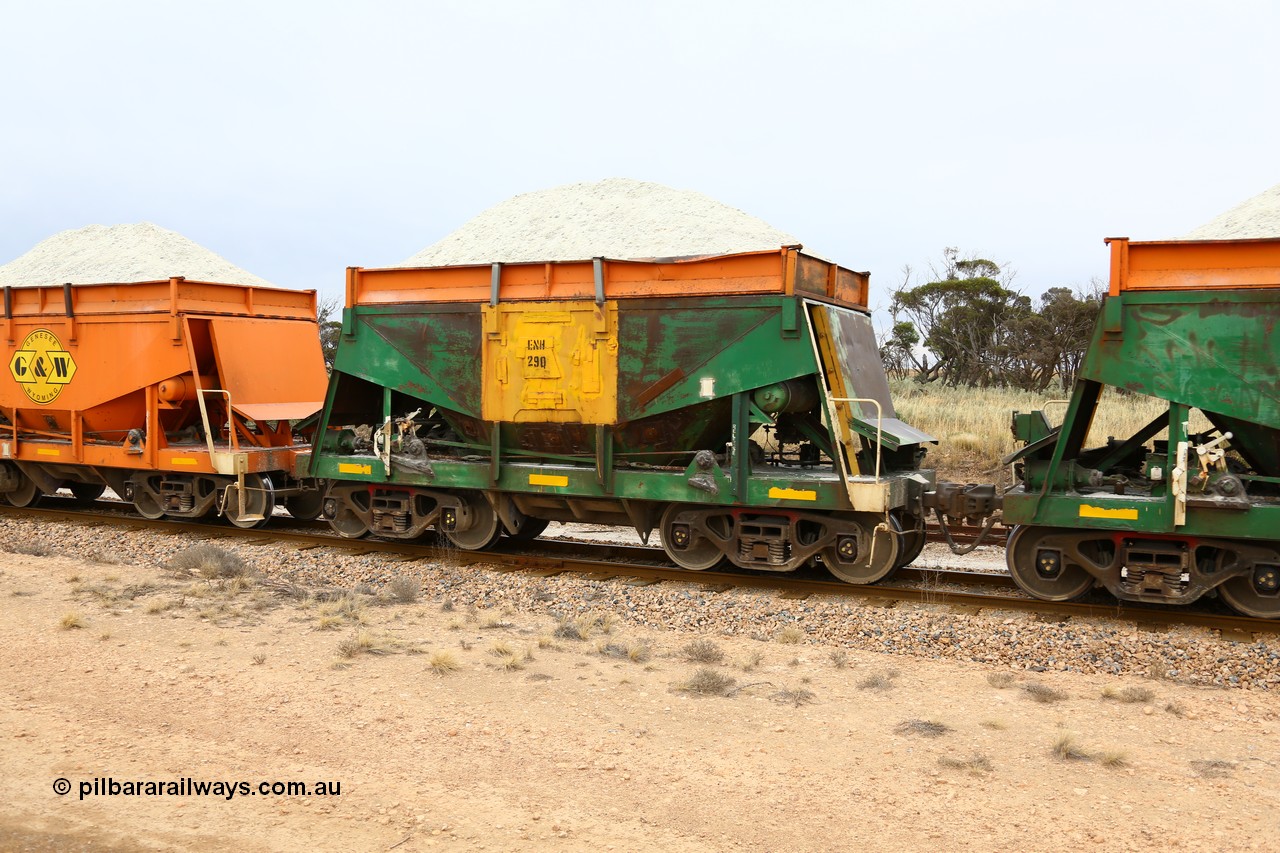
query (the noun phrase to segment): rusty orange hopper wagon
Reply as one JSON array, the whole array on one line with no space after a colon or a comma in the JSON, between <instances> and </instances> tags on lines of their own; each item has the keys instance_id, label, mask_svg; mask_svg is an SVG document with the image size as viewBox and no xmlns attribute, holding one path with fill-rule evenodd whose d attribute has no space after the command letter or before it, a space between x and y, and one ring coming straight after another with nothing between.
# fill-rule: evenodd
<instances>
[{"instance_id":1,"label":"rusty orange hopper wagon","mask_svg":"<svg viewBox=\"0 0 1280 853\"><path fill-rule=\"evenodd\" d=\"M320 509L320 492L306 475L311 447L290 422L308 418L321 407L327 384L317 331L315 292L172 279L152 282L4 288L5 373L0 380L0 494L18 507L67 487L78 500L95 500L109 487L146 517L226 515L236 526L264 524L280 500L294 516L315 518Z\"/></svg>"}]
</instances>

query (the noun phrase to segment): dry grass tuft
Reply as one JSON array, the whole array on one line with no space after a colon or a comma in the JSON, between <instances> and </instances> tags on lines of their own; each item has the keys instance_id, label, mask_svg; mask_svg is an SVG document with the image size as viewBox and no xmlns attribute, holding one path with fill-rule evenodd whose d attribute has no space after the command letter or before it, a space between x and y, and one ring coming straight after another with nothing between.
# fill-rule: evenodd
<instances>
[{"instance_id":1,"label":"dry grass tuft","mask_svg":"<svg viewBox=\"0 0 1280 853\"><path fill-rule=\"evenodd\" d=\"M1067 694L1045 684L1038 682L1032 682L1022 686L1022 690L1031 698L1035 701L1046 704L1061 701L1068 698Z\"/></svg>"},{"instance_id":2,"label":"dry grass tuft","mask_svg":"<svg viewBox=\"0 0 1280 853\"><path fill-rule=\"evenodd\" d=\"M890 669L883 672L871 674L858 682L857 686L859 689L882 690L887 690L894 686L894 680L898 674L897 670Z\"/></svg>"},{"instance_id":3,"label":"dry grass tuft","mask_svg":"<svg viewBox=\"0 0 1280 853\"><path fill-rule=\"evenodd\" d=\"M763 661L764 655L758 651L754 651L746 659L739 663L739 668L744 672L751 672L758 668Z\"/></svg>"},{"instance_id":4,"label":"dry grass tuft","mask_svg":"<svg viewBox=\"0 0 1280 853\"><path fill-rule=\"evenodd\" d=\"M486 609L479 611L476 615L481 629L506 629L514 627L515 623L509 618L509 612L495 612L490 609Z\"/></svg>"},{"instance_id":5,"label":"dry grass tuft","mask_svg":"<svg viewBox=\"0 0 1280 853\"><path fill-rule=\"evenodd\" d=\"M831 652L829 656L830 661L833 666L838 669L843 669L849 665L848 653L842 649L836 649Z\"/></svg>"},{"instance_id":6,"label":"dry grass tuft","mask_svg":"<svg viewBox=\"0 0 1280 853\"><path fill-rule=\"evenodd\" d=\"M1126 753L1122 751L1112 750L1106 750L1096 757L1101 765L1112 768L1123 768L1129 765L1128 757Z\"/></svg>"},{"instance_id":7,"label":"dry grass tuft","mask_svg":"<svg viewBox=\"0 0 1280 853\"><path fill-rule=\"evenodd\" d=\"M334 621L340 624L345 621L357 625L365 623L366 615L364 605L354 594L346 593L327 601L320 602L316 607L317 620L329 624Z\"/></svg>"},{"instance_id":8,"label":"dry grass tuft","mask_svg":"<svg viewBox=\"0 0 1280 853\"><path fill-rule=\"evenodd\" d=\"M1093 757L1080 747L1072 733L1067 732L1060 735L1052 747L1052 754L1060 760L1088 760Z\"/></svg>"},{"instance_id":9,"label":"dry grass tuft","mask_svg":"<svg viewBox=\"0 0 1280 853\"><path fill-rule=\"evenodd\" d=\"M458 671L461 667L456 658L452 653L445 651L441 651L432 654L427 663L429 669L438 676L443 676L451 674Z\"/></svg>"},{"instance_id":10,"label":"dry grass tuft","mask_svg":"<svg viewBox=\"0 0 1280 853\"><path fill-rule=\"evenodd\" d=\"M1002 721L993 719L988 719L980 722L980 725L985 728L998 731L1007 730L1008 725Z\"/></svg>"},{"instance_id":11,"label":"dry grass tuft","mask_svg":"<svg viewBox=\"0 0 1280 853\"><path fill-rule=\"evenodd\" d=\"M719 645L709 639L698 639L685 644L680 651L681 655L690 662L710 664L718 664L724 661L725 653Z\"/></svg>"},{"instance_id":12,"label":"dry grass tuft","mask_svg":"<svg viewBox=\"0 0 1280 853\"><path fill-rule=\"evenodd\" d=\"M974 774L978 774L993 771L993 766L989 759L980 753L976 753L966 758L960 758L953 756L941 756L938 760L939 765L949 768L965 770Z\"/></svg>"},{"instance_id":13,"label":"dry grass tuft","mask_svg":"<svg viewBox=\"0 0 1280 853\"><path fill-rule=\"evenodd\" d=\"M208 579L226 579L242 577L249 573L249 567L238 555L217 546L206 544L198 544L176 554L163 567L171 573L184 577L195 574Z\"/></svg>"},{"instance_id":14,"label":"dry grass tuft","mask_svg":"<svg viewBox=\"0 0 1280 853\"><path fill-rule=\"evenodd\" d=\"M1231 775L1236 766L1235 762L1220 759L1190 760L1190 765L1193 771L1198 775L1205 778L1223 778Z\"/></svg>"},{"instance_id":15,"label":"dry grass tuft","mask_svg":"<svg viewBox=\"0 0 1280 853\"><path fill-rule=\"evenodd\" d=\"M518 656L514 654L500 656L495 666L504 671L514 671L524 669L524 663Z\"/></svg>"},{"instance_id":16,"label":"dry grass tuft","mask_svg":"<svg viewBox=\"0 0 1280 853\"><path fill-rule=\"evenodd\" d=\"M554 638L581 641L589 639L592 634L595 620L589 617L580 617L576 618L565 618L560 620L553 632Z\"/></svg>"},{"instance_id":17,"label":"dry grass tuft","mask_svg":"<svg viewBox=\"0 0 1280 853\"><path fill-rule=\"evenodd\" d=\"M66 630L80 629L87 626L80 615L74 612L69 612L64 614L59 622L59 629Z\"/></svg>"},{"instance_id":18,"label":"dry grass tuft","mask_svg":"<svg viewBox=\"0 0 1280 853\"><path fill-rule=\"evenodd\" d=\"M508 657L516 655L512 648L507 642L501 640L497 640L493 642L488 651L489 654L498 657Z\"/></svg>"},{"instance_id":19,"label":"dry grass tuft","mask_svg":"<svg viewBox=\"0 0 1280 853\"><path fill-rule=\"evenodd\" d=\"M598 653L604 656L640 663L647 661L652 657L649 647L642 642L630 643L608 642L600 644L597 648Z\"/></svg>"},{"instance_id":20,"label":"dry grass tuft","mask_svg":"<svg viewBox=\"0 0 1280 853\"><path fill-rule=\"evenodd\" d=\"M147 603L145 612L150 615L157 615L168 611L176 607L182 606L185 602L181 600L167 599L155 599Z\"/></svg>"},{"instance_id":21,"label":"dry grass tuft","mask_svg":"<svg viewBox=\"0 0 1280 853\"><path fill-rule=\"evenodd\" d=\"M355 635L340 642L337 649L339 655L343 658L352 658L362 654L382 655L390 653L391 649L385 643L368 631L360 631Z\"/></svg>"},{"instance_id":22,"label":"dry grass tuft","mask_svg":"<svg viewBox=\"0 0 1280 853\"><path fill-rule=\"evenodd\" d=\"M1107 686L1102 691L1102 698L1123 703L1146 703L1151 701L1155 695L1154 691L1147 687L1135 686L1129 686L1122 688Z\"/></svg>"},{"instance_id":23,"label":"dry grass tuft","mask_svg":"<svg viewBox=\"0 0 1280 853\"><path fill-rule=\"evenodd\" d=\"M952 731L951 727L938 721L915 718L911 718L900 723L893 729L900 734L912 734L930 738L937 737Z\"/></svg>"},{"instance_id":24,"label":"dry grass tuft","mask_svg":"<svg viewBox=\"0 0 1280 853\"><path fill-rule=\"evenodd\" d=\"M1016 678L1013 673L1002 671L989 673L987 676L987 681L989 685L998 689L1005 689L1014 685Z\"/></svg>"},{"instance_id":25,"label":"dry grass tuft","mask_svg":"<svg viewBox=\"0 0 1280 853\"><path fill-rule=\"evenodd\" d=\"M815 702L815 695L813 691L804 688L793 690L785 689L770 695L769 699L782 704L789 704L797 707Z\"/></svg>"},{"instance_id":26,"label":"dry grass tuft","mask_svg":"<svg viewBox=\"0 0 1280 853\"><path fill-rule=\"evenodd\" d=\"M776 637L776 641L783 644L800 644L805 638L805 632L797 626L789 626L779 631Z\"/></svg>"},{"instance_id":27,"label":"dry grass tuft","mask_svg":"<svg viewBox=\"0 0 1280 853\"><path fill-rule=\"evenodd\" d=\"M252 658L252 663L255 665L260 665L264 664L267 658L266 653L255 653Z\"/></svg>"},{"instance_id":28,"label":"dry grass tuft","mask_svg":"<svg viewBox=\"0 0 1280 853\"><path fill-rule=\"evenodd\" d=\"M421 593L421 583L417 578L397 573L386 585L386 593L393 602L405 604L412 603L418 600Z\"/></svg>"},{"instance_id":29,"label":"dry grass tuft","mask_svg":"<svg viewBox=\"0 0 1280 853\"><path fill-rule=\"evenodd\" d=\"M6 542L3 546L3 550L12 553L22 555L44 557L50 556L55 553L54 549L45 543L21 540ZM78 582L78 579L71 582Z\"/></svg>"},{"instance_id":30,"label":"dry grass tuft","mask_svg":"<svg viewBox=\"0 0 1280 853\"><path fill-rule=\"evenodd\" d=\"M707 667L701 667L688 680L675 686L680 691L709 696L727 696L734 692L737 682L733 677Z\"/></svg>"}]
</instances>

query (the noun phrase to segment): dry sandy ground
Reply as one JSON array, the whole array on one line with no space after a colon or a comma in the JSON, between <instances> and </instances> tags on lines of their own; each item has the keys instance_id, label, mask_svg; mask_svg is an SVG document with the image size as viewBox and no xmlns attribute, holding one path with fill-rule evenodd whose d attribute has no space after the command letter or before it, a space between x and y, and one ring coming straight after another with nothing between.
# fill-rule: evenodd
<instances>
[{"instance_id":1,"label":"dry sandy ground","mask_svg":"<svg viewBox=\"0 0 1280 853\"><path fill-rule=\"evenodd\" d=\"M1161 681L1120 681L1062 673L1020 674L1011 686L995 687L989 666L852 652L833 658L833 648L715 637L727 660L714 668L744 688L728 697L692 695L674 690L698 669L679 654L693 635L634 633L622 625L585 642L554 638L551 617L446 611L435 601L363 607L359 628L334 608L118 566L0 554L0 849L5 850L618 850L1280 850L1279 697L1260 692L1197 688ZM338 781L341 796L79 796L79 785L98 777L124 781ZM649 661L612 658L597 651L606 642L637 651L647 642ZM1055 758L1053 746L1068 731L1090 758ZM1128 686L1153 691L1149 701L1103 699L1103 690ZM1041 704L1024 687L1034 680L1067 696ZM339 653L361 635L389 653ZM441 677L429 665L445 650L461 668ZM506 666L492 651L496 643L516 653ZM72 782L69 795L53 793L58 777ZM950 728L930 738L928 722ZM72 613L84 627L60 627Z\"/></svg>"}]
</instances>

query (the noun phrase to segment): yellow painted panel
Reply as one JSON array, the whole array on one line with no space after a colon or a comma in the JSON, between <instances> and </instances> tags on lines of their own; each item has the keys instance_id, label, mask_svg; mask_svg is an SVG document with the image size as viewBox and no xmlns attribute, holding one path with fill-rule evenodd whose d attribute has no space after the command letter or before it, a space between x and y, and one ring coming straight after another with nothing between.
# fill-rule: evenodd
<instances>
[{"instance_id":1,"label":"yellow painted panel","mask_svg":"<svg viewBox=\"0 0 1280 853\"><path fill-rule=\"evenodd\" d=\"M801 500L812 501L816 501L816 491L810 490L802 490L787 488L771 487L768 493L768 497L774 499Z\"/></svg>"},{"instance_id":2,"label":"yellow painted panel","mask_svg":"<svg viewBox=\"0 0 1280 853\"><path fill-rule=\"evenodd\" d=\"M56 449L42 448L38 448L36 452L39 455L56 457L61 455L61 451Z\"/></svg>"},{"instance_id":3,"label":"yellow painted panel","mask_svg":"<svg viewBox=\"0 0 1280 853\"><path fill-rule=\"evenodd\" d=\"M569 480L568 476L556 475L530 474L529 479L529 485L563 487L568 486Z\"/></svg>"},{"instance_id":4,"label":"yellow painted panel","mask_svg":"<svg viewBox=\"0 0 1280 853\"><path fill-rule=\"evenodd\" d=\"M339 463L338 466L339 473L352 474L357 474L370 475L372 471L371 465L367 464L345 463Z\"/></svg>"},{"instance_id":5,"label":"yellow painted panel","mask_svg":"<svg viewBox=\"0 0 1280 853\"><path fill-rule=\"evenodd\" d=\"M482 358L482 415L485 420L518 423L559 423L614 424L617 420L617 372L618 350L616 301L598 305L591 301L509 303L483 307L484 344Z\"/></svg>"},{"instance_id":6,"label":"yellow painted panel","mask_svg":"<svg viewBox=\"0 0 1280 853\"><path fill-rule=\"evenodd\" d=\"M1085 518L1112 519L1123 520L1132 520L1136 521L1139 517L1139 511L1135 508L1117 508L1111 509L1082 504L1079 509L1078 517Z\"/></svg>"},{"instance_id":7,"label":"yellow painted panel","mask_svg":"<svg viewBox=\"0 0 1280 853\"><path fill-rule=\"evenodd\" d=\"M196 458L186 457L175 457L171 459L171 463L176 466L178 465L183 466L194 466L198 464Z\"/></svg>"}]
</instances>

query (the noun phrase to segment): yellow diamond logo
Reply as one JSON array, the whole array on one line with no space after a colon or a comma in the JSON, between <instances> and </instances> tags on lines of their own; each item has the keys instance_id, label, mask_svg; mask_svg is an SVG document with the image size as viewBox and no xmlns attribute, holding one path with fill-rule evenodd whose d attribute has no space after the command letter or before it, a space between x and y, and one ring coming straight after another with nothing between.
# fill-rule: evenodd
<instances>
[{"instance_id":1,"label":"yellow diamond logo","mask_svg":"<svg viewBox=\"0 0 1280 853\"><path fill-rule=\"evenodd\" d=\"M76 365L70 352L66 351L53 333L44 329L38 329L29 334L12 357L9 366L11 374L31 400L42 405L52 402L58 395L63 387L72 381L76 371Z\"/></svg>"}]
</instances>

